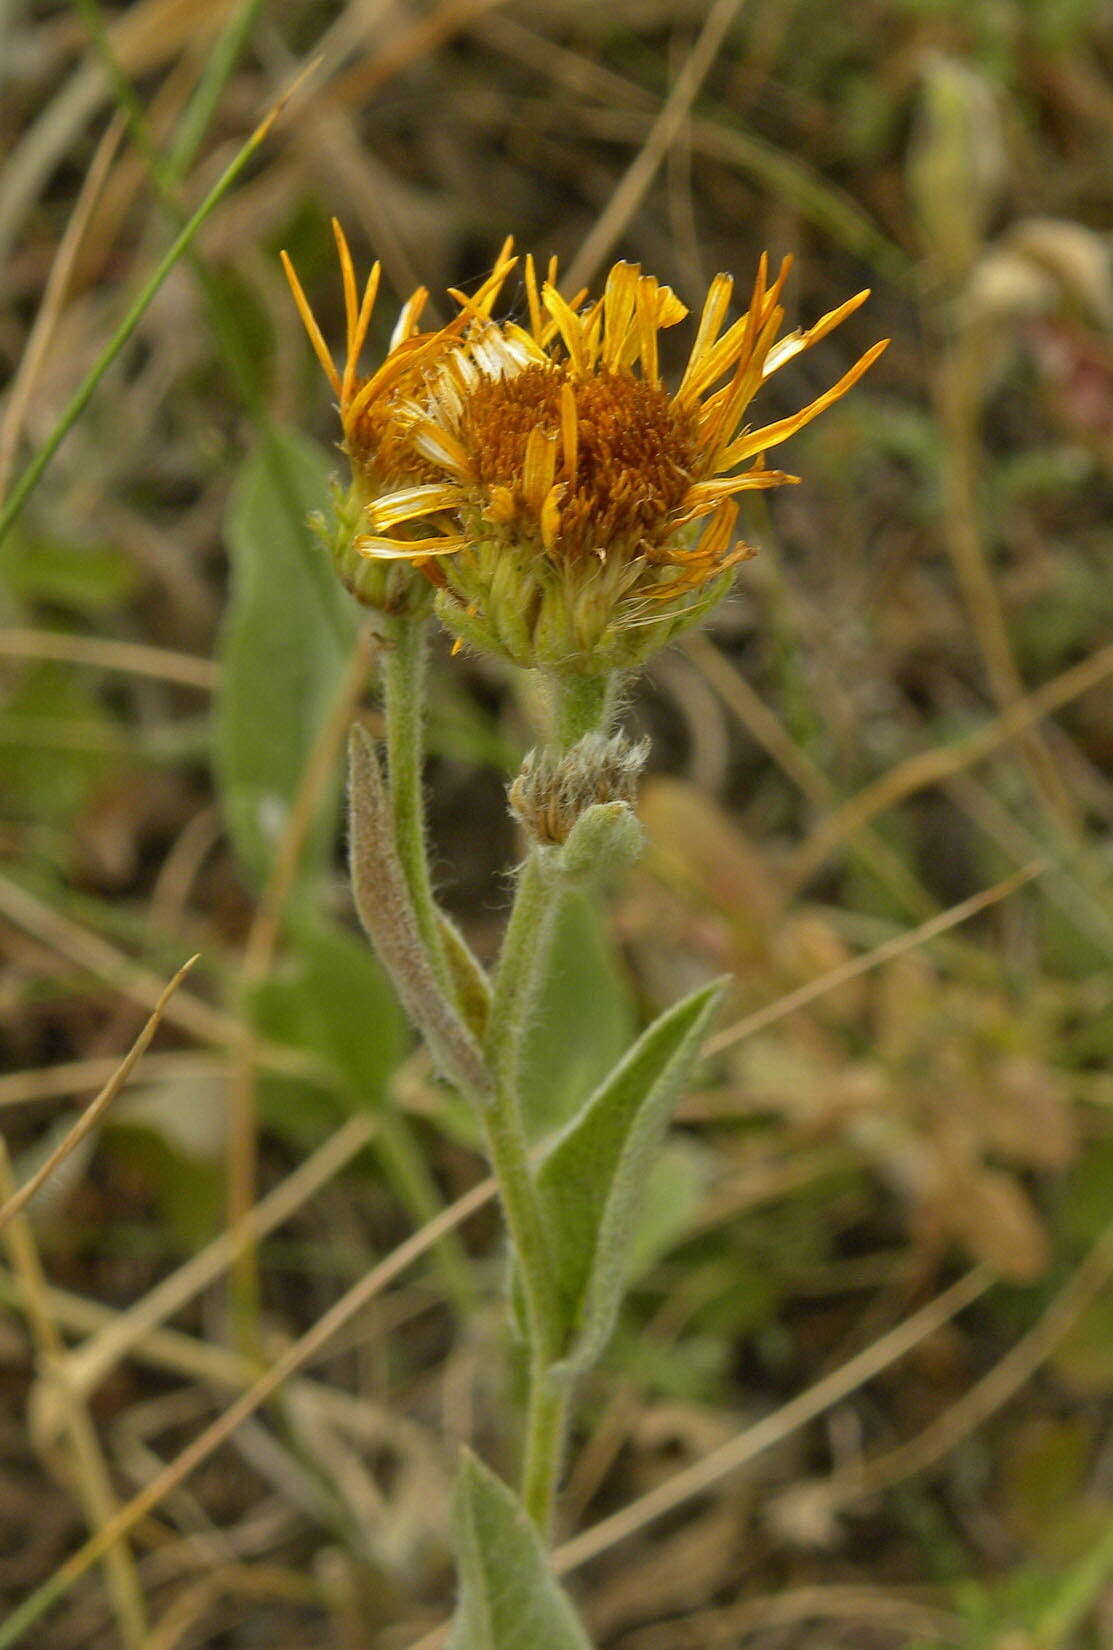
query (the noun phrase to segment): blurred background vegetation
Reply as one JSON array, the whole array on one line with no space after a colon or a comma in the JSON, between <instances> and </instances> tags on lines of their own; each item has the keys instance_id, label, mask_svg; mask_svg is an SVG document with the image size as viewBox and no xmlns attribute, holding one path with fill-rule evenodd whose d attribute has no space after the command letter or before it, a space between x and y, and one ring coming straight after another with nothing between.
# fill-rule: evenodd
<instances>
[{"instance_id":1,"label":"blurred background vegetation","mask_svg":"<svg viewBox=\"0 0 1113 1650\"><path fill-rule=\"evenodd\" d=\"M554 1122L650 1012L715 972L737 980L699 1092L686 1098L639 1236L638 1283L576 1437L562 1513L571 1585L599 1644L617 1650L934 1645L1031 1650L1113 1643L1113 242L1113 9L1095 0L347 0L166 0L33 6L0 9L0 480L11 518L0 552L0 1120L22 1183L115 1070L175 968L202 953L125 1090L8 1233L0 1326L0 1590L12 1610L134 1495L354 1281L482 1177L467 1123L432 1083L350 918L337 824L339 739L354 707L374 704L354 609L303 524L338 470L335 415L277 266L285 245L338 346L343 309L328 217L386 271L375 349L414 286L474 285L506 235L589 283L618 255L639 260L696 306L719 268L747 287L760 252L795 254L790 317L805 322L869 284L866 309L769 387L766 417L815 395L878 335L894 344L865 382L784 451L804 485L752 506L744 530L759 551L709 628L657 662L630 694L629 727L654 739L643 809L652 849L604 910L570 910L531 1050ZM434 1630L452 1603L446 1491L460 1440L506 1465L515 1399L497 1380L498 1225L487 1208L389 1284L264 1408L141 1518L106 1569L91 1569L30 1632L35 1647L403 1650ZM530 739L529 695L501 669L438 648L427 776L442 895L481 953L492 952L516 848L503 787ZM280 92L314 64L261 146L104 360L175 237ZM84 383L93 391L32 491L17 489ZM237 1261L220 1238L259 1192L266 1213ZM249 1358L228 1311L229 1262L257 1325ZM898 1358L901 1325L929 1312Z\"/></svg>"}]
</instances>

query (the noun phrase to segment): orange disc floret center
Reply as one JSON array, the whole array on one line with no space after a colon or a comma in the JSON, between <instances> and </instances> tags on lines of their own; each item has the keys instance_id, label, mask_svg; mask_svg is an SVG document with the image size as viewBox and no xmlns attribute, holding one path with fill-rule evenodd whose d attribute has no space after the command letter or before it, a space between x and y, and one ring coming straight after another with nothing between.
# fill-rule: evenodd
<instances>
[{"instance_id":1,"label":"orange disc floret center","mask_svg":"<svg viewBox=\"0 0 1113 1650\"><path fill-rule=\"evenodd\" d=\"M691 485L698 450L693 417L675 407L661 384L606 370L581 378L564 367L536 364L513 376L481 380L467 394L460 430L478 488L502 502L494 516L508 516L511 502L518 527L537 522L545 499L560 523L542 533L551 553L569 556L621 549L630 553L663 540Z\"/></svg>"}]
</instances>

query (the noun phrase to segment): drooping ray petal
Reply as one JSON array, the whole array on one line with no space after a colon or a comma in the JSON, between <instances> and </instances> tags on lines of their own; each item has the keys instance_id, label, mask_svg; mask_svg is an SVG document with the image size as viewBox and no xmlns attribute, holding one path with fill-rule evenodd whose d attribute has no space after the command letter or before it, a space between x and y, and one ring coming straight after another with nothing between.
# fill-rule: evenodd
<instances>
[{"instance_id":1,"label":"drooping ray petal","mask_svg":"<svg viewBox=\"0 0 1113 1650\"><path fill-rule=\"evenodd\" d=\"M470 480L474 473L471 459L466 449L455 435L426 417L415 422L413 429L414 446L423 457L443 467L462 480Z\"/></svg>"},{"instance_id":2,"label":"drooping ray petal","mask_svg":"<svg viewBox=\"0 0 1113 1650\"><path fill-rule=\"evenodd\" d=\"M462 535L447 535L442 536L408 540L385 538L372 535L358 535L354 542L357 553L370 559L391 560L417 560L429 557L438 557L455 555L467 547L468 542Z\"/></svg>"},{"instance_id":3,"label":"drooping ray petal","mask_svg":"<svg viewBox=\"0 0 1113 1650\"><path fill-rule=\"evenodd\" d=\"M437 511L456 508L463 500L459 486L449 483L437 484L424 484L402 489L383 495L367 506L366 513L370 526L377 534L404 521L415 519Z\"/></svg>"}]
</instances>

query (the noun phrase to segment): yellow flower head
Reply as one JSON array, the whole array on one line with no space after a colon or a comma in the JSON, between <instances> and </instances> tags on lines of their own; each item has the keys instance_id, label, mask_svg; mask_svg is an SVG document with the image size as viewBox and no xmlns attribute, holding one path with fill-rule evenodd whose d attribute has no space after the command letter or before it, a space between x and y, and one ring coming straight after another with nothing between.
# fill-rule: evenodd
<instances>
[{"instance_id":1,"label":"yellow flower head","mask_svg":"<svg viewBox=\"0 0 1113 1650\"><path fill-rule=\"evenodd\" d=\"M539 289L531 259L525 261L528 325L491 321L490 283L476 303L461 299L466 329L422 365L417 393L395 397L392 424L426 469L424 480L380 495L365 511L370 530L355 545L368 558L417 562L440 587L436 609L457 638L531 666L592 675L635 664L694 621L727 590L733 565L753 553L734 536L738 494L799 479L766 467L764 456L846 392L880 355L887 341L875 345L829 390L794 415L752 430L742 420L765 378L830 332L869 296L861 292L811 326L776 341L784 313L779 300L790 262L786 259L771 286L763 256L747 311L724 330L734 282L721 274L710 285L686 369L674 394L661 383L658 336L688 314L671 289L627 262L613 266L600 299L566 301L555 288L555 270Z\"/></svg>"},{"instance_id":2,"label":"yellow flower head","mask_svg":"<svg viewBox=\"0 0 1113 1650\"><path fill-rule=\"evenodd\" d=\"M525 259L526 324L493 321L492 310L514 262L507 242L490 277L473 297L452 291L460 312L434 333L417 330L427 296L423 288L405 305L385 360L369 378L358 370L380 279L376 264L360 297L344 233L334 224L343 280L347 321L345 366L338 372L288 259L284 265L310 338L336 394L356 487L340 534L349 584L401 568L420 570L437 590L437 612L457 638L529 666L593 675L636 664L700 617L729 587L732 567L753 552L734 538L738 494L798 480L766 466L764 456L846 392L886 347L877 343L833 387L799 412L755 430L743 424L750 403L766 378L833 329L869 296L862 291L810 327L776 339L785 315L779 301L790 261L786 259L771 286L763 256L747 310L724 330L733 290L731 277L716 275L708 291L686 369L674 394L665 389L659 370L659 335L689 313L671 289L624 261L613 266L598 300L564 299L557 289L555 260L540 284L531 258Z\"/></svg>"}]
</instances>

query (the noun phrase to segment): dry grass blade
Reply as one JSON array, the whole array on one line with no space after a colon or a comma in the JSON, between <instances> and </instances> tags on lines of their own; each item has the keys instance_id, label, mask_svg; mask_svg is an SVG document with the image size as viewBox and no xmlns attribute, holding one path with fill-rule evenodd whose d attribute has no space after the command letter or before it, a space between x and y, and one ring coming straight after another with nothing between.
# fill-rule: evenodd
<instances>
[{"instance_id":1,"label":"dry grass blade","mask_svg":"<svg viewBox=\"0 0 1113 1650\"><path fill-rule=\"evenodd\" d=\"M124 130L124 121L118 114L111 122L98 146L60 242L16 376L11 388L0 429L0 502L4 498L24 419L51 336L65 301L67 288L77 255Z\"/></svg>"},{"instance_id":2,"label":"dry grass blade","mask_svg":"<svg viewBox=\"0 0 1113 1650\"><path fill-rule=\"evenodd\" d=\"M879 1588L831 1584L796 1587L763 1597L747 1599L712 1610L698 1612L689 1619L640 1631L626 1640L627 1650L712 1650L721 1645L737 1645L752 1634L814 1622L876 1626L883 1630L899 1632L903 1637L940 1644L962 1644L962 1626L955 1614Z\"/></svg>"},{"instance_id":3,"label":"dry grass blade","mask_svg":"<svg viewBox=\"0 0 1113 1650\"><path fill-rule=\"evenodd\" d=\"M562 1575L585 1563L719 1482L847 1397L945 1325L983 1294L993 1281L987 1268L977 1267L871 1345L785 1405L561 1547L556 1551L554 1563Z\"/></svg>"},{"instance_id":4,"label":"dry grass blade","mask_svg":"<svg viewBox=\"0 0 1113 1650\"><path fill-rule=\"evenodd\" d=\"M163 983L153 971L139 964L98 935L51 908L13 880L0 876L0 913L50 947L119 989L126 996L150 1010L163 1001ZM163 1004L164 1018L201 1039L222 1044L230 1042L238 1033L238 1023L231 1017L222 1014L203 1001L183 991Z\"/></svg>"},{"instance_id":5,"label":"dry grass blade","mask_svg":"<svg viewBox=\"0 0 1113 1650\"><path fill-rule=\"evenodd\" d=\"M296 1372L309 1361L354 1317L432 1247L490 1201L495 1193L494 1180L484 1179L354 1284L315 1324L288 1347L278 1360L91 1539L60 1565L48 1582L25 1600L0 1625L0 1650L10 1650L58 1599L140 1521L209 1457Z\"/></svg>"},{"instance_id":6,"label":"dry grass blade","mask_svg":"<svg viewBox=\"0 0 1113 1650\"><path fill-rule=\"evenodd\" d=\"M798 1493L806 1496L810 1513L829 1514L930 1467L1017 1394L1108 1284L1113 1273L1113 1226L1105 1231L1030 1331L1014 1344L982 1378L912 1440L818 1483L786 1492L789 1498Z\"/></svg>"},{"instance_id":7,"label":"dry grass blade","mask_svg":"<svg viewBox=\"0 0 1113 1650\"><path fill-rule=\"evenodd\" d=\"M219 667L211 660L144 644L51 631L26 629L0 629L0 654L6 657L67 662L131 674L213 692L219 688Z\"/></svg>"},{"instance_id":8,"label":"dry grass blade","mask_svg":"<svg viewBox=\"0 0 1113 1650\"><path fill-rule=\"evenodd\" d=\"M73 1380L86 1392L95 1389L121 1361L151 1333L219 1279L241 1254L282 1225L371 1143L376 1133L373 1119L357 1115L346 1122L244 1216L241 1222L227 1229L152 1288L127 1311L117 1314L97 1333L69 1355Z\"/></svg>"},{"instance_id":9,"label":"dry grass blade","mask_svg":"<svg viewBox=\"0 0 1113 1650\"><path fill-rule=\"evenodd\" d=\"M625 230L682 127L744 0L715 0L694 47L641 148L580 248L565 277L564 284L569 293L590 282Z\"/></svg>"},{"instance_id":10,"label":"dry grass blade","mask_svg":"<svg viewBox=\"0 0 1113 1650\"><path fill-rule=\"evenodd\" d=\"M0 1136L0 1194L5 1195L6 1241L38 1352L45 1401L40 1407L40 1428L43 1414L54 1412L68 1438L77 1493L93 1534L104 1528L119 1508L93 1421L81 1394L65 1379L64 1344L51 1313L45 1279L35 1238L14 1185L6 1144ZM124 1650L142 1650L146 1631L146 1614L141 1584L130 1548L121 1542L105 1553L104 1564L107 1586Z\"/></svg>"},{"instance_id":11,"label":"dry grass blade","mask_svg":"<svg viewBox=\"0 0 1113 1650\"><path fill-rule=\"evenodd\" d=\"M1038 861L923 923L908 933L897 936L857 958L853 958L742 1019L714 1036L704 1050L709 1055L713 1055L795 1012L824 994L924 944L996 904L1044 873L1047 863Z\"/></svg>"},{"instance_id":12,"label":"dry grass blade","mask_svg":"<svg viewBox=\"0 0 1113 1650\"><path fill-rule=\"evenodd\" d=\"M898 764L830 813L797 852L791 874L794 885L806 884L834 850L878 815L919 790L948 779L1008 743L1020 731L1100 685L1113 671L1113 644L1108 645L1026 696L985 726L950 746L919 753Z\"/></svg>"},{"instance_id":13,"label":"dry grass blade","mask_svg":"<svg viewBox=\"0 0 1113 1650\"><path fill-rule=\"evenodd\" d=\"M707 1490L807 1424L871 1380L949 1322L985 1292L993 1280L986 1267L974 1269L889 1332L794 1399L623 1508L559 1547L553 1557L557 1573L564 1575L585 1564ZM409 1646L407 1650L437 1650L446 1642L449 1626L447 1622Z\"/></svg>"},{"instance_id":14,"label":"dry grass blade","mask_svg":"<svg viewBox=\"0 0 1113 1650\"><path fill-rule=\"evenodd\" d=\"M120 1091L150 1043L162 1019L171 997L199 958L195 955L185 963L166 986L139 1036L113 1076L36 1172L0 1209L0 1230L26 1206L63 1161L97 1125L104 1113Z\"/></svg>"},{"instance_id":15,"label":"dry grass blade","mask_svg":"<svg viewBox=\"0 0 1113 1650\"><path fill-rule=\"evenodd\" d=\"M85 1091L98 1088L111 1079L117 1068L118 1061L112 1056L92 1056L87 1058L4 1074L0 1079L0 1109L53 1100L69 1100ZM187 1050L148 1054L144 1067L144 1076L205 1077L222 1069L223 1062L220 1056Z\"/></svg>"}]
</instances>

